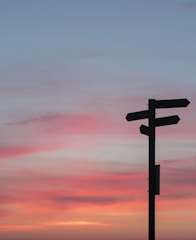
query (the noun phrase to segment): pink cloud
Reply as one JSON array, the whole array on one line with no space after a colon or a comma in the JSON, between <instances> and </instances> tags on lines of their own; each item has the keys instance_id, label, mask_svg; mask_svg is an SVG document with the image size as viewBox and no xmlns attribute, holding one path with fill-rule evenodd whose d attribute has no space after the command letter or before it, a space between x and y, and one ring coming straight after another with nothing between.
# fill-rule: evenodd
<instances>
[{"instance_id":1,"label":"pink cloud","mask_svg":"<svg viewBox=\"0 0 196 240\"><path fill-rule=\"evenodd\" d=\"M127 112L119 113L113 112L110 114L82 114L78 113L62 114L46 114L19 121L8 122L6 128L6 136L10 131L10 143L0 145L0 156L3 158L12 158L12 157L40 152L51 151L61 149L74 149L89 148L92 146L97 146L98 142L96 137L98 136L110 135L114 134L114 136L119 138L118 134L122 135L124 139L128 140L128 138L133 139L144 139L146 136L141 135L139 130L140 124L147 124L146 120L142 121L127 122L125 119L126 114L131 111L128 107ZM173 137L190 138L196 138L193 130L195 122L195 117L190 117L194 108L194 104L191 103L186 110L188 111L188 115L182 117L179 113L181 120L177 125L157 128L157 137L169 137L171 134ZM85 142L75 137L89 135L91 135L85 138ZM128 103L132 99L123 99ZM146 99L142 99L146 102ZM145 110L142 107L141 110ZM16 132L13 132L14 128ZM183 125L179 125L183 123Z\"/></svg>"},{"instance_id":2,"label":"pink cloud","mask_svg":"<svg viewBox=\"0 0 196 240\"><path fill-rule=\"evenodd\" d=\"M125 117L128 112L147 110L148 106L148 99L145 97L140 98L134 97L130 98L124 97L126 98L118 98L110 100L111 102L107 101L108 107L108 111L97 112L95 113L90 109L88 114L84 113L50 113L44 114L17 121L10 121L6 123L7 127L14 128L23 127L24 131L31 130L40 134L38 136L46 137L52 135L56 137L72 135L97 135L104 134L108 135L114 134L129 135L135 137L141 138L139 128L141 124L148 124L146 120L130 122L126 121ZM170 115L179 114L181 120L180 121L177 126L169 126L157 128L157 132L160 133L160 136L167 137L172 134L173 136L194 137L194 134L192 130L195 120L195 116L193 115L194 105L194 99L189 99L192 103L184 110L180 110L172 109L172 114L169 110ZM163 110L157 110L157 116L162 115ZM91 104L87 108L91 109ZM117 108L113 106L119 106ZM116 109L119 109L117 113ZM184 124L181 127L180 124Z\"/></svg>"},{"instance_id":3,"label":"pink cloud","mask_svg":"<svg viewBox=\"0 0 196 240\"><path fill-rule=\"evenodd\" d=\"M57 177L30 171L20 172L14 176L6 177L2 179L6 187L1 194L1 200L5 203L13 202L17 201L22 202L31 202L34 200L35 202L44 201L50 201L53 205L64 204L92 204L101 205L117 203L129 201L135 201L135 199L142 198L142 194L139 189L144 179L144 175L140 173L128 173L104 174L95 176L73 177ZM47 191L44 186L50 186ZM137 183L134 182L136 179Z\"/></svg>"},{"instance_id":4,"label":"pink cloud","mask_svg":"<svg viewBox=\"0 0 196 240\"><path fill-rule=\"evenodd\" d=\"M0 156L3 158L9 158L22 155L31 154L39 152L50 151L61 149L77 149L88 148L96 143L96 138L91 135L98 135L102 134L107 131L109 126L106 122L104 118L99 116L88 114L71 113L69 114L45 114L27 119L23 120L6 122L6 132L4 128L4 133L2 133L2 143L0 146ZM90 135L92 137L86 137L85 141L82 141L76 137ZM4 143L3 134L5 135L5 139L10 139L9 143Z\"/></svg>"},{"instance_id":5,"label":"pink cloud","mask_svg":"<svg viewBox=\"0 0 196 240\"><path fill-rule=\"evenodd\" d=\"M57 145L53 144L55 145L51 145L45 146L46 145L40 146L36 145L32 146L25 145L21 146L13 145L0 145L0 157L3 158L13 158L18 156L31 154L41 152L47 151L51 151L55 150L60 149L64 146L62 145Z\"/></svg>"},{"instance_id":6,"label":"pink cloud","mask_svg":"<svg viewBox=\"0 0 196 240\"><path fill-rule=\"evenodd\" d=\"M121 216L125 212L132 206L134 206L132 211L141 211L144 200L144 196L146 192L142 193L140 187L142 184L144 177L142 173L126 172L128 173L105 173L103 172L98 175L71 177L56 176L51 174L33 171L22 170L17 172L15 171L5 174L0 179L3 184L0 195L0 201L2 206L6 206L6 210L4 213L4 217L9 223L9 219L16 219L19 226L20 219L27 219L26 224L32 224L32 220L36 221L45 221L49 218L50 219L61 218L70 220L75 218L96 219L96 215L101 214L106 215L116 211L120 212ZM28 216L31 216L31 221L28 222ZM114 219L115 215L110 218ZM78 214L80 211L80 217Z\"/></svg>"},{"instance_id":7,"label":"pink cloud","mask_svg":"<svg viewBox=\"0 0 196 240\"><path fill-rule=\"evenodd\" d=\"M101 172L97 175L71 177L65 176L59 176L33 171L22 171L11 174L11 177L2 177L1 181L3 181L6 187L2 190L1 199L4 203L15 201L39 204L46 201L52 206L64 205L64 204L72 206L76 205L110 205L125 202L130 202L144 201L147 196L147 189L148 187L147 172L133 173L135 172L119 172L107 173ZM169 199L171 200L196 198L194 191L196 183L196 169L191 168L191 166L184 169L183 167L174 167L178 163L175 161L168 163L161 162L161 194L160 198L163 201ZM46 189L42 186L51 186ZM186 160L186 162L193 161L191 160ZM183 193L182 189L186 189Z\"/></svg>"},{"instance_id":8,"label":"pink cloud","mask_svg":"<svg viewBox=\"0 0 196 240\"><path fill-rule=\"evenodd\" d=\"M111 172L103 171L103 166L97 165L97 171L92 171L89 175L69 176L58 174L57 170L50 172L30 169L12 170L8 173L3 173L0 178L2 185L0 196L1 207L6 206L3 216L7 221L12 218L17 219L28 219L28 215L36 222L44 222L48 219L63 219L68 222L71 219L80 219L84 218L96 221L96 216L100 214L106 216L108 223L116 220L114 218L125 217L128 212L130 220L135 215L143 213L147 214L148 190L147 169L143 167L141 172L128 171L120 172L118 170ZM196 158L181 161L178 165L177 160L161 161L161 195L157 197L158 211L160 214L169 209L171 211L179 211L185 209L192 210L196 197L194 189L196 184L196 168L191 167ZM27 222L30 226L33 222ZM187 202L190 205L186 208ZM183 166L187 166L186 171ZM66 170L66 163L64 167Z\"/></svg>"},{"instance_id":9,"label":"pink cloud","mask_svg":"<svg viewBox=\"0 0 196 240\"><path fill-rule=\"evenodd\" d=\"M30 147L24 147L8 146L2 146L1 144L0 149L0 157L5 158L13 157L26 154L31 153L35 151L36 150Z\"/></svg>"},{"instance_id":10,"label":"pink cloud","mask_svg":"<svg viewBox=\"0 0 196 240\"><path fill-rule=\"evenodd\" d=\"M53 114L44 114L40 116L34 117L20 121L8 122L5 124L11 126L23 125L21 126L29 125L33 125L42 130L48 133L57 134L57 133L70 134L87 134L103 132L106 128L106 124L104 122L104 118L99 116L88 114L73 113L59 114L55 114L51 113Z\"/></svg>"}]
</instances>

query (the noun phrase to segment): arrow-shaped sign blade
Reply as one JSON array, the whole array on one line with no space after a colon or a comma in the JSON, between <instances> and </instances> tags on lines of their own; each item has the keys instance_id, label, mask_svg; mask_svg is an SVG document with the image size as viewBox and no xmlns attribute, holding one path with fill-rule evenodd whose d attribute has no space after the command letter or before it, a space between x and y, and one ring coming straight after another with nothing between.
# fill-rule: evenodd
<instances>
[{"instance_id":1,"label":"arrow-shaped sign blade","mask_svg":"<svg viewBox=\"0 0 196 240\"><path fill-rule=\"evenodd\" d=\"M179 119L178 115L173 115L175 116L171 116L159 118L155 119L155 126L162 126L166 125L177 124L179 122L180 118Z\"/></svg>"},{"instance_id":2,"label":"arrow-shaped sign blade","mask_svg":"<svg viewBox=\"0 0 196 240\"><path fill-rule=\"evenodd\" d=\"M179 122L180 118L179 119L178 115L174 115L172 116L164 117L155 119L155 127L168 125L177 124ZM150 132L149 127L145 126L146 125L141 125L140 127L140 131L141 133L146 135L149 136Z\"/></svg>"},{"instance_id":3,"label":"arrow-shaped sign blade","mask_svg":"<svg viewBox=\"0 0 196 240\"><path fill-rule=\"evenodd\" d=\"M142 119L148 118L149 117L149 113L147 109L146 111L142 111L130 113L127 114L126 119L128 121L132 121Z\"/></svg>"},{"instance_id":4,"label":"arrow-shaped sign blade","mask_svg":"<svg viewBox=\"0 0 196 240\"><path fill-rule=\"evenodd\" d=\"M156 100L155 103L155 108L168 108L183 107L187 107L189 104L190 103L188 99L173 99L169 100Z\"/></svg>"},{"instance_id":5,"label":"arrow-shaped sign blade","mask_svg":"<svg viewBox=\"0 0 196 240\"><path fill-rule=\"evenodd\" d=\"M146 125L141 125L140 128L140 133L144 134L145 135L149 136L149 127L145 126Z\"/></svg>"}]
</instances>

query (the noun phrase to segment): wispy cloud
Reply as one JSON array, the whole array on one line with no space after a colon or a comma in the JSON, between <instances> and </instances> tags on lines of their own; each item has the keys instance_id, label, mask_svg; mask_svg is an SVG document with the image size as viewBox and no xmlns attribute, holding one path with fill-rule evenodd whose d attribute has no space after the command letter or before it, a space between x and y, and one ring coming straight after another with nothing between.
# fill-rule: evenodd
<instances>
[{"instance_id":1,"label":"wispy cloud","mask_svg":"<svg viewBox=\"0 0 196 240\"><path fill-rule=\"evenodd\" d=\"M106 128L104 124L104 119L99 116L94 115L90 114L70 113L62 114L55 114L51 113L53 114L44 114L40 116L34 117L20 121L8 122L5 124L10 126L25 125L37 125L37 127L42 128L43 131L50 133L64 133L71 134L82 134L97 133Z\"/></svg>"},{"instance_id":2,"label":"wispy cloud","mask_svg":"<svg viewBox=\"0 0 196 240\"><path fill-rule=\"evenodd\" d=\"M19 225L17 224L7 225L3 224L0 226L0 230L3 231L12 231L16 232L20 231L20 232L44 229L56 227L64 228L65 227L88 227L92 226L97 227L104 227L111 226L113 225L105 222L85 220L76 220L74 221L67 221L43 222L39 222L41 223L37 224L38 223L29 225L28 224L24 225L24 224Z\"/></svg>"},{"instance_id":3,"label":"wispy cloud","mask_svg":"<svg viewBox=\"0 0 196 240\"><path fill-rule=\"evenodd\" d=\"M6 123L6 127L3 128L3 131L0 146L0 156L3 158L7 158L39 152L51 151L60 149L73 149L84 148L92 146L94 141L96 142L95 138L92 137L92 135L99 135L102 133L108 133L110 130L108 123L105 121L104 117L93 114L71 113L63 114L49 113L45 114L42 114L35 117L31 117L23 120L14 121L10 121ZM85 141L81 141L81 139L76 139L83 136L86 137ZM6 137L6 139L3 139L3 133ZM91 137L87 139L87 135L91 135Z\"/></svg>"},{"instance_id":4,"label":"wispy cloud","mask_svg":"<svg viewBox=\"0 0 196 240\"><path fill-rule=\"evenodd\" d=\"M0 228L1 231L30 231L34 230L43 229L44 227L44 226L40 224L38 226L37 224L33 225L16 225L12 224L14 225L1 225Z\"/></svg>"},{"instance_id":5,"label":"wispy cloud","mask_svg":"<svg viewBox=\"0 0 196 240\"><path fill-rule=\"evenodd\" d=\"M63 118L63 115L59 114L46 114L41 116L40 116L24 120L12 122L8 122L5 124L11 126L18 125L24 125L36 123L50 121L59 119Z\"/></svg>"},{"instance_id":6,"label":"wispy cloud","mask_svg":"<svg viewBox=\"0 0 196 240\"><path fill-rule=\"evenodd\" d=\"M58 226L62 227L71 226L88 226L86 227L93 226L107 226L112 224L109 224L101 222L95 221L90 221L80 220L78 221L67 221L61 222L63 221L59 222L61 221L51 222L45 223L46 226Z\"/></svg>"},{"instance_id":7,"label":"wispy cloud","mask_svg":"<svg viewBox=\"0 0 196 240\"><path fill-rule=\"evenodd\" d=\"M118 202L131 201L135 198L133 197L123 197L111 196L113 197L108 196L104 197L105 196L92 196L88 195L90 196L78 196L74 197L72 196L70 197L68 196L57 198L54 200L60 203L77 203L96 204L109 204Z\"/></svg>"},{"instance_id":8,"label":"wispy cloud","mask_svg":"<svg viewBox=\"0 0 196 240\"><path fill-rule=\"evenodd\" d=\"M9 203L17 201L31 203L33 198L35 203L40 203L40 201L46 201L52 205L50 206L61 205L80 206L89 204L94 205L117 204L123 202L137 201L144 200L147 194L147 186L148 182L147 177L147 172L116 172L110 173L99 172L97 168L99 174L95 175L68 177L62 175L58 176L44 173L37 171L22 171L16 172L1 178L1 182L7 187L2 189L1 196L1 201ZM196 169L190 167L193 159L182 161L188 167L184 168L182 162L179 166L175 160L161 163L161 199L167 198L174 199L188 198L190 199L196 197L194 190L196 183ZM50 188L46 190L43 186L50 186ZM182 195L181 193L181 189L186 189ZM188 162L191 162L188 166ZM26 189L31 189L30 191Z\"/></svg>"},{"instance_id":9,"label":"wispy cloud","mask_svg":"<svg viewBox=\"0 0 196 240\"><path fill-rule=\"evenodd\" d=\"M2 145L1 143L0 148L0 156L2 159L5 158L11 158L19 156L31 154L40 152L58 150L56 149L60 149L64 146L59 144L51 144L39 146L37 144L33 145L24 145L20 146L14 145Z\"/></svg>"},{"instance_id":10,"label":"wispy cloud","mask_svg":"<svg viewBox=\"0 0 196 240\"><path fill-rule=\"evenodd\" d=\"M32 219L38 219L42 222L47 222L48 217L60 220L56 221L56 226L79 226L81 219L86 216L84 221L91 222L97 222L96 216L99 214L106 216L111 216L111 213L116 213L115 216L126 216L127 212L136 214L146 207L147 202L148 188L147 169L145 172L143 167L141 172L128 171L123 171L119 172L118 170L111 172L103 171L103 167L97 165L96 170L96 174L94 174L95 169L87 175L69 176L63 175L61 171L59 175L57 170L50 172L38 170L27 169L13 170L1 175L0 180L3 185L0 195L0 201L2 206L7 206L2 217L10 218L10 211L16 219L23 219L30 214ZM160 212L162 212L167 208L169 203L170 208L176 209L176 202L178 201L184 209L183 203L185 199L190 203L187 209L191 209L191 204L196 198L195 192L196 180L196 169L191 167L196 158L182 160L180 163L175 160L161 161L161 194L158 201L161 206ZM24 231L40 225L38 224L32 225L32 222L27 222L28 226L24 226ZM17 226L10 226L10 230L17 231L23 229L20 224ZM9 230L9 226L5 226L4 230ZM78 219L78 211L80 211L80 219ZM83 223L86 227L88 224ZM64 168L66 171L66 163ZM66 220L64 217L66 212ZM42 217L38 217L41 213ZM128 217L132 217L129 213ZM76 217L76 220L71 221ZM103 221L103 224L107 222Z\"/></svg>"},{"instance_id":11,"label":"wispy cloud","mask_svg":"<svg viewBox=\"0 0 196 240\"><path fill-rule=\"evenodd\" d=\"M5 158L17 156L26 154L31 153L35 151L35 149L31 147L24 147L26 146L22 147L12 146L1 145L0 148L0 157Z\"/></svg>"},{"instance_id":12,"label":"wispy cloud","mask_svg":"<svg viewBox=\"0 0 196 240\"><path fill-rule=\"evenodd\" d=\"M113 204L123 202L135 201L135 199L142 198L142 194L138 189L144 179L143 174L137 173L124 173L102 174L97 176L69 177L58 177L31 172L21 173L21 172L11 177L0 178L5 183L4 195L2 191L0 201L6 203L20 202L32 202L34 198L34 203L42 201L48 201L54 206L59 204L74 205L76 206L86 204L98 205ZM40 186L50 186L50 189L46 190ZM16 189L10 194L10 189ZM132 182L137 179L137 184ZM142 178L139 180L139 175ZM30 191L26 189L31 189Z\"/></svg>"}]
</instances>

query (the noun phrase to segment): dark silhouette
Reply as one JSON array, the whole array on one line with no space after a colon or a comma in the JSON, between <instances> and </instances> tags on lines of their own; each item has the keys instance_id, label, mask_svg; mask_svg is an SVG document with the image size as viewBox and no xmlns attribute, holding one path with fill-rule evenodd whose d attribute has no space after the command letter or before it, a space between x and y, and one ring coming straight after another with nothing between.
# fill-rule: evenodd
<instances>
[{"instance_id":1,"label":"dark silhouette","mask_svg":"<svg viewBox=\"0 0 196 240\"><path fill-rule=\"evenodd\" d=\"M148 118L149 122L149 126L141 125L140 128L140 132L148 136L149 138L149 225L148 240L155 240L155 195L160 195L160 165L155 165L155 128L159 126L169 125L178 123L180 119L177 115L159 118L155 118L155 110L158 108L166 108L183 107L187 107L190 102L186 99L159 100L149 99L148 104L148 110L144 111L136 112L127 114L126 119L128 121L138 120Z\"/></svg>"}]
</instances>

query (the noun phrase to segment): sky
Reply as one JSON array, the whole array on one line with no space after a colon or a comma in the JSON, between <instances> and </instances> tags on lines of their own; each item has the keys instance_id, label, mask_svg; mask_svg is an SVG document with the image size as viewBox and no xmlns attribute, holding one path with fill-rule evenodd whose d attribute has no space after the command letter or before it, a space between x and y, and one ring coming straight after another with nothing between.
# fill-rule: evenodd
<instances>
[{"instance_id":1,"label":"sky","mask_svg":"<svg viewBox=\"0 0 196 240\"><path fill-rule=\"evenodd\" d=\"M160 195L156 195L156 240L194 240L196 235L196 132L195 128L196 116L196 67L196 33L195 29L196 17L196 1L180 0L42 0L28 1L24 0L0 0L0 27L1 31L0 44L0 166L0 234L2 240L101 240L145 240L148 235L148 137L139 133L140 124L148 124L146 119L129 123L124 119L128 112L148 110L148 99L171 99L186 98L191 102L187 108L156 109L156 117L179 115L181 121L176 125L156 128L156 164L160 164L161 172Z\"/></svg>"}]
</instances>

